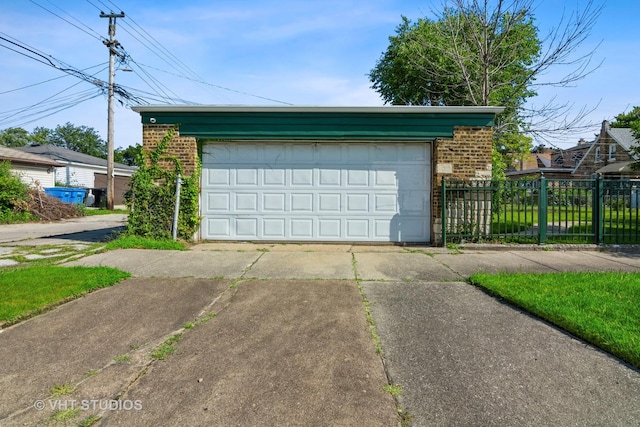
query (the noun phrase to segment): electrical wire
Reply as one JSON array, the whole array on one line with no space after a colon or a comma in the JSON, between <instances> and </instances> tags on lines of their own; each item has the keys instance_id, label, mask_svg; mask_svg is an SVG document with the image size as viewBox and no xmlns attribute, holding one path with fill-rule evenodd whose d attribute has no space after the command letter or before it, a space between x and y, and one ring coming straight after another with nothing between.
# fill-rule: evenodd
<instances>
[{"instance_id":1,"label":"electrical wire","mask_svg":"<svg viewBox=\"0 0 640 427\"><path fill-rule=\"evenodd\" d=\"M53 81L69 77L69 74L68 74L56 77L36 83L21 87L9 90L2 92L0 92L0 95L2 95L22 90L26 89L47 83ZM104 63L83 69L82 71L86 71L99 66L103 66L106 64Z\"/></svg>"},{"instance_id":2,"label":"electrical wire","mask_svg":"<svg viewBox=\"0 0 640 427\"><path fill-rule=\"evenodd\" d=\"M152 69L178 77L195 82L200 84L214 87L220 89L247 96L249 96L269 101L286 105L294 105L294 104L270 98L252 94L236 90L204 81L194 79L181 75L177 74L148 65L144 64L138 64L139 66L143 66Z\"/></svg>"},{"instance_id":3,"label":"electrical wire","mask_svg":"<svg viewBox=\"0 0 640 427\"><path fill-rule=\"evenodd\" d=\"M54 4L47 0L47 2L69 16L87 28L95 34L95 35L87 31L79 26L50 10L38 3L34 0L29 0L30 2L64 21L83 32L96 39L101 41L105 39L104 37L100 36L100 34L65 11L58 6Z\"/></svg>"}]
</instances>

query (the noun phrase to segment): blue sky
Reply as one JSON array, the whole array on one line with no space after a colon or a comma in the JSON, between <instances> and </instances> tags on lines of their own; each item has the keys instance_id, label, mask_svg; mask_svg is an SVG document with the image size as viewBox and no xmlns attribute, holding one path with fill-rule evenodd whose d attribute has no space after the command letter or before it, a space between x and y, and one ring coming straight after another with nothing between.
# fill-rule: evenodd
<instances>
[{"instance_id":1,"label":"blue sky","mask_svg":"<svg viewBox=\"0 0 640 427\"><path fill-rule=\"evenodd\" d=\"M99 17L101 11L125 12L126 17L118 20L116 37L133 60L128 63L134 72L116 71L116 83L149 93L160 104L163 97L180 98L191 103L266 105L278 104L355 106L384 104L371 88L367 75L388 45L388 39L404 15L413 20L423 17L433 17L432 10L441 10L442 0L323 0L167 1L163 0L127 2L120 0L16 0L0 5L0 36L27 45L35 50L106 81L108 52L100 39L107 36L107 20ZM571 88L542 90L533 102L539 106L555 95L558 102L571 102L576 112L583 107L594 110L587 118L595 127L554 143L561 147L571 146L581 137L591 139L599 127L598 123L640 104L640 84L637 76L640 69L640 41L636 29L640 0L605 0L604 10L584 48L598 47L593 60L602 66ZM36 126L53 127L67 122L93 127L106 140L107 99L95 86L5 48L0 48L0 129L16 126L31 130ZM115 146L122 147L141 142L141 127L138 114L118 104L115 111ZM558 23L564 9L568 14L587 0L536 0L535 18L542 34ZM96 97L80 103L82 97ZM16 48L4 40L3 45ZM193 82L200 79L208 84ZM63 106L71 107L57 112Z\"/></svg>"}]
</instances>

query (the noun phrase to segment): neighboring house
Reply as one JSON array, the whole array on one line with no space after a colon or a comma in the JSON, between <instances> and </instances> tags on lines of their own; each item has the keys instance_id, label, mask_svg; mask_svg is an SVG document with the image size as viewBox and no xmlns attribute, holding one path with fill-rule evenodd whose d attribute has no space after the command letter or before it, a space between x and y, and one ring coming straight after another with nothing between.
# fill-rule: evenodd
<instances>
[{"instance_id":1,"label":"neighboring house","mask_svg":"<svg viewBox=\"0 0 640 427\"><path fill-rule=\"evenodd\" d=\"M531 162L527 163L530 168L516 166L506 173L509 178L516 179L526 176L539 176L543 174L546 178L569 179L581 179L590 178L597 174L601 174L606 178L640 178L640 171L631 170L630 164L638 160L630 151L632 146L638 142L634 137L630 128L611 128L609 122L603 121L600 132L594 141L588 142L582 138L576 146L566 149L556 149L551 152L550 164L543 164L539 162L534 168Z\"/></svg>"},{"instance_id":2,"label":"neighboring house","mask_svg":"<svg viewBox=\"0 0 640 427\"><path fill-rule=\"evenodd\" d=\"M55 184L55 167L62 167L64 164L54 161L49 158L3 146L0 146L0 161L9 161L11 165L11 169L14 174L20 177L21 181L32 187L53 187Z\"/></svg>"},{"instance_id":3,"label":"neighboring house","mask_svg":"<svg viewBox=\"0 0 640 427\"><path fill-rule=\"evenodd\" d=\"M81 187L91 189L106 189L107 165L107 160L52 145L31 145L33 146L20 147L19 150L29 153L40 155L63 164L55 169L55 181L63 185L75 187ZM119 205L124 203L124 192L127 191L131 175L135 172L136 168L118 163L114 163L114 204Z\"/></svg>"},{"instance_id":4,"label":"neighboring house","mask_svg":"<svg viewBox=\"0 0 640 427\"><path fill-rule=\"evenodd\" d=\"M440 242L442 235L442 180L491 179L492 124L501 107L434 107L412 106L356 107L254 106L188 106L167 105L132 107L142 115L144 149L153 150L175 124L180 125L167 147L167 154L180 158L185 176L189 176L202 163L200 204L201 225L198 237L204 240L362 242Z\"/></svg>"}]
</instances>

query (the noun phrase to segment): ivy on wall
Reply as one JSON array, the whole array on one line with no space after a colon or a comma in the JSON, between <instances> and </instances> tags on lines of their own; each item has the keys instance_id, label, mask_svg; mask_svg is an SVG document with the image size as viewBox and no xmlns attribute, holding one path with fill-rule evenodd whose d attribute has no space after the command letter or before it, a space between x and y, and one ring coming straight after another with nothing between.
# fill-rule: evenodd
<instances>
[{"instance_id":1,"label":"ivy on wall","mask_svg":"<svg viewBox=\"0 0 640 427\"><path fill-rule=\"evenodd\" d=\"M143 149L138 155L137 163L140 167L131 178L129 192L127 192L125 200L131 211L128 219L127 234L156 239L166 239L171 238L175 200L176 181L179 173L182 180L180 194L180 206L178 222L178 238L185 240L191 240L198 229L200 222L198 212L199 206L200 162L192 175L184 178L181 162L177 157L167 154L167 147L178 128L177 125L169 129L154 151L147 152Z\"/></svg>"}]
</instances>

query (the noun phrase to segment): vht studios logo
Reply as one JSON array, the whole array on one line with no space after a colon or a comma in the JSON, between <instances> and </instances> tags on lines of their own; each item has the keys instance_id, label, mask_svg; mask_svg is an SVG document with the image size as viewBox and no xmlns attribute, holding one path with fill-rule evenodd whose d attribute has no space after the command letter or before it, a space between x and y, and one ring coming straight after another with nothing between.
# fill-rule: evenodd
<instances>
[{"instance_id":1,"label":"vht studios logo","mask_svg":"<svg viewBox=\"0 0 640 427\"><path fill-rule=\"evenodd\" d=\"M78 400L73 399L63 400L56 400L50 399L48 400L35 400L33 407L37 410L44 410L48 408L52 411L73 410L77 409L84 410L117 411L137 411L142 410L142 402L139 400L100 400L96 399Z\"/></svg>"}]
</instances>

